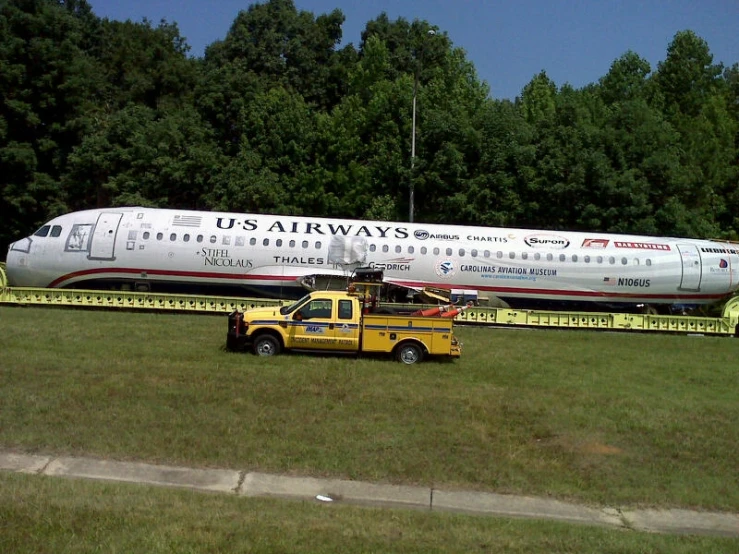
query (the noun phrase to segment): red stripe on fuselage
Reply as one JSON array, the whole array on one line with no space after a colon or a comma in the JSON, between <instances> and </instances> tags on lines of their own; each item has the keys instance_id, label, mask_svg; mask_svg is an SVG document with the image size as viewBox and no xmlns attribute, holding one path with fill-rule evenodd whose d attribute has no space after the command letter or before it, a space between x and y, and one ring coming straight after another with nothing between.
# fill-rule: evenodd
<instances>
[{"instance_id":1,"label":"red stripe on fuselage","mask_svg":"<svg viewBox=\"0 0 739 554\"><path fill-rule=\"evenodd\" d=\"M51 282L47 287L56 288L62 285L65 281L93 275L108 274L128 275L129 278L136 279L144 279L149 276L181 277L187 278L241 280L248 281L256 280L293 281L297 278L294 276L277 276L250 274L232 274L208 272L202 272L140 269L132 268L96 268L98 269L83 270L69 273L58 278Z\"/></svg>"},{"instance_id":2,"label":"red stripe on fuselage","mask_svg":"<svg viewBox=\"0 0 739 554\"><path fill-rule=\"evenodd\" d=\"M501 296L512 295L532 295L542 297L564 297L568 296L586 299L644 299L677 301L718 300L723 298L728 294L659 294L595 291L576 291L557 289L536 289L517 287L501 287L455 284L450 284L449 288L462 289L471 289L496 293ZM178 277L192 279L214 279L238 281L247 281L251 283L262 281L270 281L293 282L298 278L294 276L264 275L258 274L234 274L207 272L137 269L133 268L97 268L69 273L54 280L47 286L54 288L61 286L64 282L81 277L108 273L109 274L127 275L133 279L143 279L142 274L149 276ZM391 279L391 283L403 286L419 288L439 285L426 282L411 281Z\"/></svg>"},{"instance_id":3,"label":"red stripe on fuselage","mask_svg":"<svg viewBox=\"0 0 739 554\"><path fill-rule=\"evenodd\" d=\"M717 300L726 297L728 293L720 294L694 294L686 295L635 293L599 291L577 291L558 289L536 289L517 287L499 287L453 284L447 288L478 290L498 293L502 296L509 294L524 294L550 297L575 296L585 298L621 298L626 299L641 298L671 300ZM393 278L392 283L403 286L414 288L421 288L427 286L438 286L440 285L422 282L397 280Z\"/></svg>"}]
</instances>

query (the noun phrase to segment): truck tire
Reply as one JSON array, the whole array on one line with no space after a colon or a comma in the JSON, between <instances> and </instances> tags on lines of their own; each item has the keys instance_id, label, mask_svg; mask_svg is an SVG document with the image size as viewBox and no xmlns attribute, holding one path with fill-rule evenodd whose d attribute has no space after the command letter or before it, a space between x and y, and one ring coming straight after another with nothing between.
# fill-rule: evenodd
<instances>
[{"instance_id":1,"label":"truck tire","mask_svg":"<svg viewBox=\"0 0 739 554\"><path fill-rule=\"evenodd\" d=\"M424 353L422 347L416 343L410 342L399 345L396 351L396 359L400 362L409 365L422 362Z\"/></svg>"},{"instance_id":2,"label":"truck tire","mask_svg":"<svg viewBox=\"0 0 739 554\"><path fill-rule=\"evenodd\" d=\"M281 346L279 340L268 334L262 334L255 339L253 343L253 351L255 355L262 356L271 356L278 355L281 351Z\"/></svg>"}]
</instances>

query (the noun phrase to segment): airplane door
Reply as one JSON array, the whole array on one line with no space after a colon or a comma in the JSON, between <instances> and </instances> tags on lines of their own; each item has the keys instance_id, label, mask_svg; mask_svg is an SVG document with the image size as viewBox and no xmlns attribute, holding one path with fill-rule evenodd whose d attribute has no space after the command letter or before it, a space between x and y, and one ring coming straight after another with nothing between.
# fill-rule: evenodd
<instances>
[{"instance_id":1,"label":"airplane door","mask_svg":"<svg viewBox=\"0 0 739 554\"><path fill-rule=\"evenodd\" d=\"M88 259L111 260L115 260L115 242L119 225L123 215L122 213L110 212L103 212L98 217L93 234Z\"/></svg>"},{"instance_id":2,"label":"airplane door","mask_svg":"<svg viewBox=\"0 0 739 554\"><path fill-rule=\"evenodd\" d=\"M679 290L696 291L700 290L702 267L700 254L698 249L695 245L687 244L678 244L677 247L681 257L682 269L682 274Z\"/></svg>"}]
</instances>

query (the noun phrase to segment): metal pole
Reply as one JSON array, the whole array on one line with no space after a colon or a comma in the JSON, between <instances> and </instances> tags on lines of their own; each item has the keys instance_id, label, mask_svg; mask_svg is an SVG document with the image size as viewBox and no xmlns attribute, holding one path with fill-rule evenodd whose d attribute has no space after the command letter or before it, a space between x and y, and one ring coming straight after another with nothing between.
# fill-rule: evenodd
<instances>
[{"instance_id":1,"label":"metal pole","mask_svg":"<svg viewBox=\"0 0 739 554\"><path fill-rule=\"evenodd\" d=\"M414 222L414 195L415 197L414 182L415 154L416 138L416 117L417 95L419 80L419 75L423 61L423 43L421 46L419 57L417 61L415 69L413 93L412 106L412 138L411 161L411 165L409 189L409 222ZM428 37L436 34L434 30L427 30Z\"/></svg>"},{"instance_id":2,"label":"metal pole","mask_svg":"<svg viewBox=\"0 0 739 554\"><path fill-rule=\"evenodd\" d=\"M415 156L416 134L416 108L417 98L418 76L418 71L416 71L414 82L412 105L412 141L411 160L410 183L409 214L409 222L414 222L414 178Z\"/></svg>"}]
</instances>

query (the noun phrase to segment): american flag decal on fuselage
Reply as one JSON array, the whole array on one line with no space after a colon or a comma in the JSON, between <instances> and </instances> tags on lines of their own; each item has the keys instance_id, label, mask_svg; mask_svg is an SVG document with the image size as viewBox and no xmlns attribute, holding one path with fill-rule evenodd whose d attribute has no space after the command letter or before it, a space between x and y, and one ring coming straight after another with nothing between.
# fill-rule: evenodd
<instances>
[{"instance_id":1,"label":"american flag decal on fuselage","mask_svg":"<svg viewBox=\"0 0 739 554\"><path fill-rule=\"evenodd\" d=\"M202 222L202 216L180 215L175 215L173 219L173 226L190 227L200 227Z\"/></svg>"}]
</instances>

